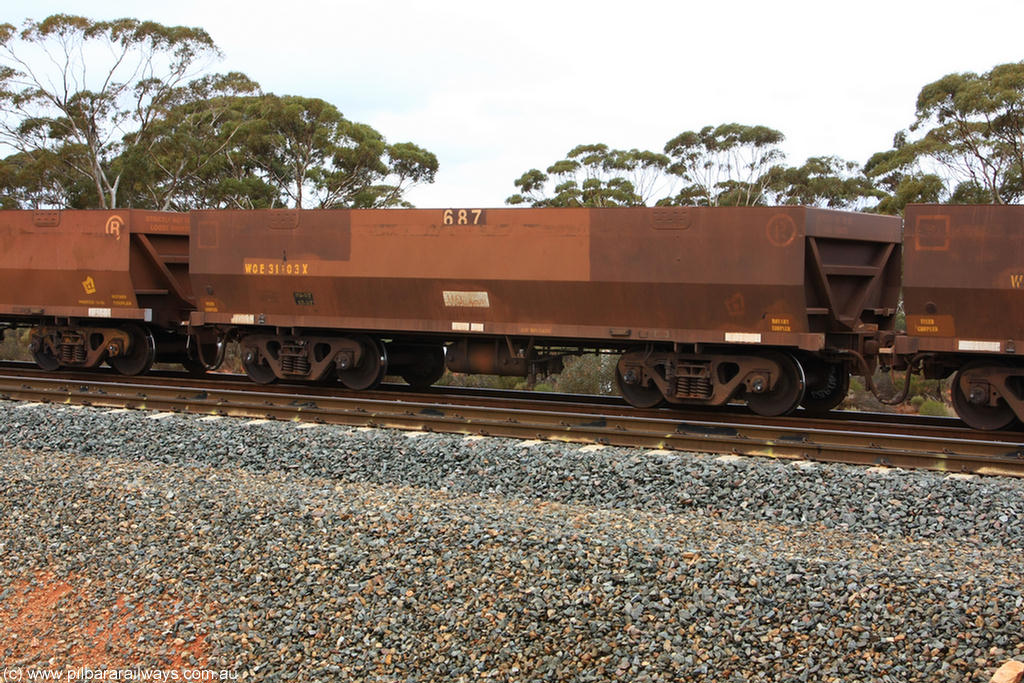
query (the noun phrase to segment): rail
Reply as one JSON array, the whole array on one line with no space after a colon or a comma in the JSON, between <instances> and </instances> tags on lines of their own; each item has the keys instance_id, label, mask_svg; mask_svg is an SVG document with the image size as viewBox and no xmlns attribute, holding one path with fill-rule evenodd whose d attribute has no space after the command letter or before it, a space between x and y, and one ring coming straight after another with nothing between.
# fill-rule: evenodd
<instances>
[{"instance_id":1,"label":"rail","mask_svg":"<svg viewBox=\"0 0 1024 683\"><path fill-rule=\"evenodd\" d=\"M921 419L842 412L825 418L795 417L772 419L731 411L636 410L613 398L463 390L440 387L421 394L386 387L377 391L356 393L328 387L303 385L255 385L239 377L214 374L197 380L170 373L133 377L97 372L56 375L7 363L0 367L0 399L62 403L441 432L777 458L1008 476L1024 476L1024 432L985 433L973 431L948 418Z\"/></svg>"}]
</instances>

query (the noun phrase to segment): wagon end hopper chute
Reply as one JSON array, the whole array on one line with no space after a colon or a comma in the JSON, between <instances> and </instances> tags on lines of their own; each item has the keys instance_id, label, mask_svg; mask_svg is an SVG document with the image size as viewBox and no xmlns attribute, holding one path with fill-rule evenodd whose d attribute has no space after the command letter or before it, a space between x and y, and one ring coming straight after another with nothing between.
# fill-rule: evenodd
<instances>
[{"instance_id":1,"label":"wagon end hopper chute","mask_svg":"<svg viewBox=\"0 0 1024 683\"><path fill-rule=\"evenodd\" d=\"M801 209L695 209L668 207L624 209L501 209L194 212L191 260L198 305L192 324L233 326L241 337L246 368L257 382L286 377L321 380L335 372L352 388L372 385L387 369L423 385L443 370L439 356L453 371L521 375L539 366L557 370L560 353L585 347L622 352L623 391L632 403L648 403L650 393L673 402L720 403L738 396L757 404L756 393L775 397L760 409L775 412L802 398L804 382L796 355L824 350L832 327L809 320L809 304L805 257L808 214L824 240L841 240L858 229L857 219L842 214ZM843 334L864 335L854 320L845 318L834 316ZM862 293L864 308L874 315L880 286ZM849 307L847 288L832 287L832 299ZM898 239L898 225L883 236L890 253ZM827 285L841 274L827 272ZM783 399L774 395L788 383Z\"/></svg>"},{"instance_id":2,"label":"wagon end hopper chute","mask_svg":"<svg viewBox=\"0 0 1024 683\"><path fill-rule=\"evenodd\" d=\"M191 307L188 277L188 220L185 214L131 210L70 210L62 211L0 211L0 318L6 327L31 327L30 349L39 366L49 369L64 367L96 367L105 361L127 375L146 370L161 352L185 347L181 330Z\"/></svg>"},{"instance_id":3,"label":"wagon end hopper chute","mask_svg":"<svg viewBox=\"0 0 1024 683\"><path fill-rule=\"evenodd\" d=\"M1001 429L1024 417L1024 321L1019 312L1024 298L1024 207L1001 205L910 205L905 213L904 301L908 333L897 340L897 352L905 358L921 357L926 378L943 378L955 372L951 388L953 406L966 424L978 429Z\"/></svg>"}]
</instances>

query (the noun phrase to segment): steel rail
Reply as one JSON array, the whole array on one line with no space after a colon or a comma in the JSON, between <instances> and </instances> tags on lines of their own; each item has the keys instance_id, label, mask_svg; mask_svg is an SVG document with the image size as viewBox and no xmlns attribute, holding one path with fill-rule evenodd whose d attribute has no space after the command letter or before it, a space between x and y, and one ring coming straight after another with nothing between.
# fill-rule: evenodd
<instances>
[{"instance_id":1,"label":"steel rail","mask_svg":"<svg viewBox=\"0 0 1024 683\"><path fill-rule=\"evenodd\" d=\"M189 379L173 376L124 377L105 373L77 373L73 377L6 368L0 369L0 397L12 400L77 404L389 428L729 454L1009 476L1024 476L1024 435L1017 433L988 434L951 426L946 422L912 426L874 421L798 418L770 420L750 415L669 410L638 411L623 405L611 405L604 399L591 404L583 400L560 401L545 397L496 397L439 391L417 394L391 390L357 393L316 386L261 386L234 379Z\"/></svg>"},{"instance_id":2,"label":"steel rail","mask_svg":"<svg viewBox=\"0 0 1024 683\"><path fill-rule=\"evenodd\" d=\"M595 409L633 415L645 414L653 416L664 413L664 409L643 410L629 406L618 396L582 394L568 394L523 390L437 385L419 394L412 393L407 385L401 382L396 384L383 383L377 390L361 392L360 397L394 399L396 391L402 398L419 397L426 401L470 402L475 405L490 401L492 405L529 402L546 406L556 402L565 410L591 411ZM894 429L897 424L909 433L921 431L935 436L942 427L949 428L949 435L986 435L967 428L958 418L920 415L911 413L850 411L836 410L820 416L809 416L800 409L790 418L793 424L806 427L820 421L821 425L833 424L837 421L890 426L883 429ZM154 370L146 375L146 381L156 384L179 386L204 386L216 381L220 387L233 384L241 388L251 388L252 384L244 374L217 372L197 377L181 371L169 370ZM112 382L136 382L137 378L127 377L107 368L86 371L50 373L39 369L33 362L0 361L0 373L7 371L31 377L76 378L88 383L101 376ZM754 415L741 404L711 407L674 407L674 414L681 419L706 420L730 420L749 423L764 423L764 418ZM350 393L338 384L323 386L306 383L275 383L263 386L264 391L282 393L300 392L327 395ZM1018 438L1024 444L1024 431L1011 436L1007 431L1000 433L1008 439ZM776 418L775 423L782 424L786 418Z\"/></svg>"}]
</instances>

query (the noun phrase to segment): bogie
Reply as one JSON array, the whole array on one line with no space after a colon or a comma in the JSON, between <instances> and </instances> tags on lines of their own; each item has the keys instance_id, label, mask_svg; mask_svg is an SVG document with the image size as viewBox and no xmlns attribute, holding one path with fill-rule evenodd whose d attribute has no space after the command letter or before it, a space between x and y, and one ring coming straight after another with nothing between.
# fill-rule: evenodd
<instances>
[{"instance_id":1,"label":"bogie","mask_svg":"<svg viewBox=\"0 0 1024 683\"><path fill-rule=\"evenodd\" d=\"M783 415L793 411L803 398L805 383L802 368L791 355L780 351L766 351L756 354L737 354L726 350L719 353L683 354L668 351L629 351L621 357L616 368L616 379L623 397L634 407L650 408L663 401L678 405L695 405L718 406L737 399L745 400L754 412L767 416Z\"/></svg>"}]
</instances>

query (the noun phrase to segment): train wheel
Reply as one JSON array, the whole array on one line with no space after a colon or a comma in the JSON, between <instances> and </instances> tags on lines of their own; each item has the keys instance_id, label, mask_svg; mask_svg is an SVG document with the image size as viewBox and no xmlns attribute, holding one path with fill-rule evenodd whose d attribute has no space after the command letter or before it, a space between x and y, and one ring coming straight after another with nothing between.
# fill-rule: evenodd
<instances>
[{"instance_id":1,"label":"train wheel","mask_svg":"<svg viewBox=\"0 0 1024 683\"><path fill-rule=\"evenodd\" d=\"M405 369L400 376L409 384L411 389L415 391L424 391L438 381L444 375L445 369L444 350L442 346L424 348L420 354L420 358L415 366Z\"/></svg>"},{"instance_id":2,"label":"train wheel","mask_svg":"<svg viewBox=\"0 0 1024 683\"><path fill-rule=\"evenodd\" d=\"M659 388L655 385L643 386L639 384L631 384L626 382L621 373L618 367L616 367L615 376L616 382L622 396L632 406L643 409L655 407L661 404L664 398Z\"/></svg>"},{"instance_id":3,"label":"train wheel","mask_svg":"<svg viewBox=\"0 0 1024 683\"><path fill-rule=\"evenodd\" d=\"M383 345L366 336L353 337L361 345L363 352L358 366L338 371L338 376L342 384L352 390L364 390L374 388L380 384L387 371L387 355Z\"/></svg>"},{"instance_id":4,"label":"train wheel","mask_svg":"<svg viewBox=\"0 0 1024 683\"><path fill-rule=\"evenodd\" d=\"M108 363L121 374L131 376L142 374L149 370L156 358L156 343L150 330L142 326L136 325L128 325L123 328L131 337L131 349L127 354L109 358Z\"/></svg>"},{"instance_id":5,"label":"train wheel","mask_svg":"<svg viewBox=\"0 0 1024 683\"><path fill-rule=\"evenodd\" d=\"M1003 429L1009 426L1015 420L1015 414L1008 404L1000 398L996 406L972 403L968 397L964 394L960 386L961 375L966 371L985 367L984 363L969 363L953 375L951 386L951 396L954 409L963 422L974 429L987 431Z\"/></svg>"},{"instance_id":6,"label":"train wheel","mask_svg":"<svg viewBox=\"0 0 1024 683\"><path fill-rule=\"evenodd\" d=\"M56 357L50 353L48 349L43 344L42 339L38 339L38 348L30 348L32 357L38 366L45 371L55 371L60 367L60 363ZM36 340L32 340L34 345Z\"/></svg>"},{"instance_id":7,"label":"train wheel","mask_svg":"<svg viewBox=\"0 0 1024 683\"><path fill-rule=\"evenodd\" d=\"M805 372L807 386L801 404L808 413L817 415L827 413L843 402L849 392L850 380L850 375L843 363L831 363L815 359L806 359L801 364Z\"/></svg>"},{"instance_id":8,"label":"train wheel","mask_svg":"<svg viewBox=\"0 0 1024 683\"><path fill-rule=\"evenodd\" d=\"M277 378L272 368L268 365L264 363L260 363L256 353L253 350L254 359L242 358L242 366L250 380L258 384L264 385L273 383Z\"/></svg>"},{"instance_id":9,"label":"train wheel","mask_svg":"<svg viewBox=\"0 0 1024 683\"><path fill-rule=\"evenodd\" d=\"M749 407L756 414L767 417L774 417L788 414L797 408L804 396L806 383L802 367L792 356L782 353L774 353L767 357L777 362L781 370L775 386L771 391L759 394L749 393L745 396Z\"/></svg>"},{"instance_id":10,"label":"train wheel","mask_svg":"<svg viewBox=\"0 0 1024 683\"><path fill-rule=\"evenodd\" d=\"M319 379L314 381L314 384L322 386L332 386L337 384L338 380L338 375L334 366L330 366Z\"/></svg>"}]
</instances>

